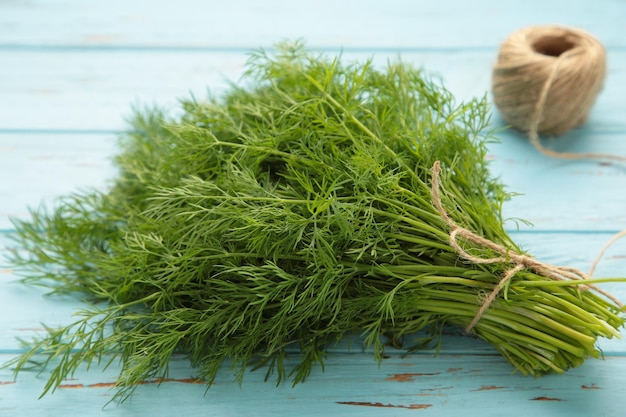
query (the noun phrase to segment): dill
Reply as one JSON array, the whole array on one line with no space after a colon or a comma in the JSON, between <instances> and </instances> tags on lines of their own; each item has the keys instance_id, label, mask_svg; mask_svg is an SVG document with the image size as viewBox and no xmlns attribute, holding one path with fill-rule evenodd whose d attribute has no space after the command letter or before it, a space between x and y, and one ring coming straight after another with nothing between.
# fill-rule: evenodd
<instances>
[{"instance_id":1,"label":"dill","mask_svg":"<svg viewBox=\"0 0 626 417\"><path fill-rule=\"evenodd\" d=\"M268 376L302 382L316 364L322 366L326 347L350 334L360 333L378 362L384 354L383 334L395 341L424 330L435 336L443 324L466 327L481 306L481 295L492 291L510 265L467 263L449 244L447 225L432 204L430 187L433 162L442 161L443 206L455 223L513 251L521 252L504 230L500 207L511 196L489 172L486 160L487 144L494 139L486 98L460 103L443 86L411 66L398 62L377 70L371 61L353 64L307 51L301 43L280 45L274 53L252 52L243 80L222 96L201 101L192 98L181 101L181 116L171 117L156 109L138 112L120 142L121 152L115 159L120 172L108 190L76 193L61 199L54 208L33 210L29 221L14 221L16 246L10 259L26 283L48 286L53 294L78 294L88 302L74 323L62 328L47 328L45 336L27 343L27 351L8 364L17 374L36 362L44 369L53 368L43 393L51 392L84 363L121 361L115 399L126 399L137 385L150 378L166 378L172 354L185 354L209 386L227 360L240 381L249 367L265 367ZM476 336L490 343L522 374L538 375L566 370L601 354L595 345L597 337L614 337L623 323L620 308L597 294L522 270L510 281L472 329ZM299 364L288 369L284 358L296 347ZM465 248L476 256L493 257L489 250L478 246Z\"/></svg>"}]
</instances>

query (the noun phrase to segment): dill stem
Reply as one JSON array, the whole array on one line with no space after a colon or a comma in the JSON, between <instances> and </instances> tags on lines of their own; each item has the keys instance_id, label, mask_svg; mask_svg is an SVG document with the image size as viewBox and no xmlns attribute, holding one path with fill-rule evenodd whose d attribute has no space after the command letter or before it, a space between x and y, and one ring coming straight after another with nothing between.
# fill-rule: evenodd
<instances>
[{"instance_id":1,"label":"dill stem","mask_svg":"<svg viewBox=\"0 0 626 417\"><path fill-rule=\"evenodd\" d=\"M581 357L584 353L584 348L576 347L558 338L551 336L532 327L522 321L516 321L504 317L494 309L489 309L483 316L481 321L490 321L504 326L513 330L515 333L528 336L544 342L555 347L572 353ZM464 303L436 300L425 299L418 302L419 308L429 312L433 312L445 314L453 314L460 317L466 317L471 320L475 315L477 310L477 306L468 305ZM579 341L584 340L583 335L580 335Z\"/></svg>"},{"instance_id":2,"label":"dill stem","mask_svg":"<svg viewBox=\"0 0 626 417\"><path fill-rule=\"evenodd\" d=\"M443 241L448 241L449 235L445 232L432 226L424 221L420 221L413 217L404 216L400 214L392 213L379 209L371 207L373 208L369 208L373 213L401 222L405 223L416 228L414 229L422 233L427 232L439 238Z\"/></svg>"},{"instance_id":3,"label":"dill stem","mask_svg":"<svg viewBox=\"0 0 626 417\"><path fill-rule=\"evenodd\" d=\"M419 245L422 247L428 247L445 251L450 252L454 252L454 249L448 245L439 243L435 241L423 238L421 238L404 234L394 233L384 233L383 236L390 239L394 239L403 241Z\"/></svg>"}]
</instances>

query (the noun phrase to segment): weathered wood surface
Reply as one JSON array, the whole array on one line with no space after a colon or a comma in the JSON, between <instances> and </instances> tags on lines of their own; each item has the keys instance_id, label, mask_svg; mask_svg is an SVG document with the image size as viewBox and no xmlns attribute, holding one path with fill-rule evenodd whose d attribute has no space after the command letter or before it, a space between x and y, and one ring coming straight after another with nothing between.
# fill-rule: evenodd
<instances>
[{"instance_id":1,"label":"weathered wood surface","mask_svg":"<svg viewBox=\"0 0 626 417\"><path fill-rule=\"evenodd\" d=\"M105 187L115 171L109 160L116 152L115 134L123 129L132 106L162 105L174 110L177 98L193 93L202 97L208 89L217 94L240 75L248 49L272 46L277 40L303 38L313 48L355 59L373 56L379 64L398 57L439 75L450 90L462 100L489 92L491 66L499 44L513 30L532 24L556 23L581 27L595 34L607 47L609 66L607 82L586 125L562 138L545 140L548 147L574 152L591 151L626 155L626 87L626 3L619 1L435 1L247 1L203 2L198 0L164 1L0 1L0 247L8 246L12 228L9 217L27 218L29 206L52 203L55 197L86 187ZM132 402L102 408L110 396L117 368L82 370L53 394L37 401L46 377L24 372L15 382L8 370L0 371L0 416L131 415L176 416L226 416L419 415L516 416L532 414L558 416L622 416L626 407L626 341L600 341L606 360L593 360L565 374L536 379L511 374L511 369L489 346L468 337L447 336L438 358L431 351L405 356L393 350L378 368L370 355L353 343L349 352L343 344L330 351L326 371L316 370L307 383L294 387L263 382L263 373L251 373L239 388L226 368L210 391L193 381L193 371L183 359L172 361L171 380L139 387ZM531 220L534 227L507 225L515 240L543 261L588 269L602 245L614 233L626 227L626 166L598 161L559 161L539 155L520 134L508 130L500 135L502 143L491 146L492 170L513 190L522 194L505 205L505 215ZM0 266L0 363L21 352L16 337L30 337L46 325L68 324L81 303L75 299L44 298L42 290L17 284L15 272ZM626 242L620 242L609 250L597 270L597 276L626 276ZM604 287L626 301L625 286L613 283ZM494 123L501 123L494 112Z\"/></svg>"}]
</instances>

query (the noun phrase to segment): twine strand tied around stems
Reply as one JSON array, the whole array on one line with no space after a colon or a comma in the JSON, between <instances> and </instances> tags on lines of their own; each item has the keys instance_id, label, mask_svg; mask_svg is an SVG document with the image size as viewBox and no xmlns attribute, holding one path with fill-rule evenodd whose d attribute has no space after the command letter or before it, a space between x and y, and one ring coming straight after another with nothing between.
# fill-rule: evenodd
<instances>
[{"instance_id":1,"label":"twine strand tied around stems","mask_svg":"<svg viewBox=\"0 0 626 417\"><path fill-rule=\"evenodd\" d=\"M575 281L586 280L590 278L587 274L575 268L557 266L539 261L527 255L518 253L479 235L468 229L460 226L452 220L443 206L440 191L440 177L441 169L440 162L436 161L433 166L432 171L431 196L435 207L450 229L449 236L449 243L461 257L469 261L479 264L508 263L515 265L507 271L484 301L471 322L464 330L470 334L475 326L503 288L517 273L525 269L530 270L539 275L559 281L568 280ZM464 240L494 251L501 256L487 258L477 257L467 252L458 242L458 237ZM603 295L622 308L622 303L610 294L594 286L573 282L572 285L577 285L583 290L591 289Z\"/></svg>"}]
</instances>

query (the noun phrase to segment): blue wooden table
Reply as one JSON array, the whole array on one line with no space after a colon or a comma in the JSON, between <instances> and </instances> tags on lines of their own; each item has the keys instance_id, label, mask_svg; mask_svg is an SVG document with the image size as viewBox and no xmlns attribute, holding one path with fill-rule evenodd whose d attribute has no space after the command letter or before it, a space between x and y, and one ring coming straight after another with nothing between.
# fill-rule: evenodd
<instances>
[{"instance_id":1,"label":"blue wooden table","mask_svg":"<svg viewBox=\"0 0 626 417\"><path fill-rule=\"evenodd\" d=\"M174 108L178 97L218 92L239 76L250 49L271 46L279 40L303 38L309 47L355 60L374 56L377 63L399 56L438 75L460 100L489 92L491 69L500 42L511 32L531 24L555 23L579 27L596 34L608 51L608 79L586 125L560 138L544 140L547 147L560 151L626 153L626 2L617 0L491 1L486 0L288 1L160 1L0 0L0 247L7 246L12 231L9 217L27 218L27 207L52 202L54 197L87 187L104 187L115 172L109 160L116 153L115 135L124 128L132 107L157 103ZM53 394L37 400L47 376L24 372L15 381L9 370L0 371L0 416L332 416L531 416L626 416L626 341L600 341L605 360L591 360L566 374L535 378L512 374L512 368L487 345L466 336L447 336L437 358L431 350L407 356L393 350L378 368L371 355L353 343L350 350L340 345L329 353L325 373L316 368L308 382L294 387L263 382L263 373L250 373L239 387L226 368L209 391L193 380L193 371L183 359L173 361L170 380L140 386L130 402L104 407L110 397L117 368L82 370ZM504 206L506 216L528 219L534 226L508 224L512 237L540 260L587 270L605 241L626 226L626 166L595 161L561 161L539 155L522 135L508 130L500 135L501 143L491 146L491 168L518 196ZM42 323L53 326L69 323L81 303L76 299L45 298L42 290L21 285L10 269L0 269L0 362L5 362L21 352L17 337L28 338L42 330ZM612 246L597 269L596 276L626 276L626 241ZM626 302L626 285L608 284L603 287ZM493 123L501 124L496 112Z\"/></svg>"}]
</instances>

